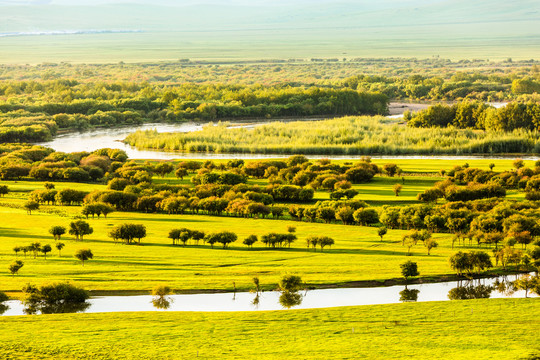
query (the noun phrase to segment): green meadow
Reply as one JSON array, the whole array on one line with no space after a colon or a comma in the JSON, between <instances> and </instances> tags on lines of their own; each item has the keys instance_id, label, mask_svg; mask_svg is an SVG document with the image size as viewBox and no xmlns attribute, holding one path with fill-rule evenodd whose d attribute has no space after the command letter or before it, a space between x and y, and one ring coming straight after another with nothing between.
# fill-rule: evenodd
<instances>
[{"instance_id":1,"label":"green meadow","mask_svg":"<svg viewBox=\"0 0 540 360\"><path fill-rule=\"evenodd\" d=\"M21 317L0 317L2 332L0 351L4 359L213 359L376 359L475 359L480 360L537 359L540 352L538 333L540 329L538 299L489 299L445 302L407 303L388 305L266 312L216 313L183 312L175 313L62 314Z\"/></svg>"},{"instance_id":2,"label":"green meadow","mask_svg":"<svg viewBox=\"0 0 540 360\"><path fill-rule=\"evenodd\" d=\"M359 282L380 282L401 277L399 265L409 259L418 262L421 278L441 278L452 274L447 258L453 253L450 234L434 234L440 245L428 257L426 248L419 244L412 248L413 257L406 257L407 250L400 241L406 230L390 230L381 242L376 227L352 226L294 221L286 218L280 220L185 214L181 215L151 214L136 212L115 212L104 218L87 219L94 230L93 234L85 236L83 241L76 241L73 235L64 234L61 240L66 244L60 256L48 231L51 226L61 225L67 228L73 217L80 214L81 206L43 206L30 215L20 207L30 191L43 188L43 182L27 181L3 181L12 192L0 199L0 268L6 269L16 259L24 260L25 265L15 277L4 271L0 272L0 291L18 292L27 283L40 284L53 281L72 281L90 290L110 292L146 292L158 284L166 284L176 291L232 290L235 282L237 289L251 289L253 276L258 276L264 289L273 289L282 275L289 273L302 274L303 279L309 286L325 286ZM371 183L354 185L359 194L356 198L376 207L389 204L398 206L418 203L416 195L442 179L434 172L439 168L448 168L460 162L449 160L435 161L429 160L400 160L395 162L406 171L415 169L422 173L393 178L377 175ZM167 235L171 229L184 227L205 232L233 231L238 234L238 241L226 250L206 245L173 246ZM269 249L259 242L250 250L241 241L252 233L259 236L272 232L286 232L288 226L295 226L298 239L290 248ZM113 227L125 223L145 224L148 236L143 239L141 246L129 246L114 242L107 234ZM15 255L13 247L28 245L33 242L52 245L53 251L45 258L41 255L34 259L32 253ZM327 235L335 239L335 245L322 251L306 248L305 239L311 235ZM69 188L84 190L105 189L105 185L57 182L56 189ZM73 256L76 251L86 247L93 251L94 259L86 262L84 266ZM189 178L181 180L170 175L165 178L154 178L155 183L189 184ZM502 170L511 168L512 160L495 160L496 169ZM403 190L397 198L391 189L395 183L403 183ZM317 191L314 201L329 199L329 192ZM470 166L485 166L492 161L470 160ZM522 199L524 194L509 190L508 198ZM267 180L250 180L250 183L265 185ZM381 166L385 161L376 160Z\"/></svg>"}]
</instances>

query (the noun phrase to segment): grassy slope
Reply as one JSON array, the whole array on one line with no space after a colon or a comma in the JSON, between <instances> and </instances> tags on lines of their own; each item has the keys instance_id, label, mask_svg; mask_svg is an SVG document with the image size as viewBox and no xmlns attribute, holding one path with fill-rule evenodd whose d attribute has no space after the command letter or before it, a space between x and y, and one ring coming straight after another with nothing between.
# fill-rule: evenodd
<instances>
[{"instance_id":1,"label":"grassy slope","mask_svg":"<svg viewBox=\"0 0 540 360\"><path fill-rule=\"evenodd\" d=\"M1 337L0 351L5 359L19 359L23 353L26 359L182 359L186 358L219 359L360 359L435 359L522 359L540 351L540 343L538 339L540 308L538 299L491 299L427 303L411 303L374 306L276 312L246 313L130 313L104 314L68 314L5 318L0 318Z\"/></svg>"},{"instance_id":2,"label":"grassy slope","mask_svg":"<svg viewBox=\"0 0 540 360\"><path fill-rule=\"evenodd\" d=\"M173 215L115 212L107 218L89 220L95 231L82 242L75 242L72 236L66 234L62 241L67 244L60 258L55 248L46 260L41 257L35 260L29 255L24 260L25 266L16 277L9 276L7 271L0 271L0 290L19 290L27 282L40 283L52 280L72 280L92 290L147 290L160 283L165 283L178 290L231 289L234 281L239 288L250 288L252 276L259 276L263 285L270 288L286 272L299 273L310 284L324 284L363 280L382 280L400 277L399 264L409 259L404 256L406 250L401 244L402 230L391 230L382 243L376 233L376 228L278 220L249 219L195 215ZM12 247L26 244L36 241L55 245L47 230L53 225L69 226L70 218L41 212L28 215L23 210L0 206L0 269L5 269L15 258ZM371 183L354 186L361 192L358 198L366 200L375 206L390 203L398 205L413 203L417 193L432 185L438 177L407 177L402 195L396 198L391 191L392 184L401 180L382 177ZM206 232L228 230L236 232L240 239L230 250L212 249L206 246L171 247L167 234L169 230L178 227L200 229ZM452 253L449 234L435 234L441 245L428 257L422 245L415 246L413 260L418 262L422 276L439 276L451 273L446 260ZM252 251L247 249L240 242L250 234L262 235L272 231L285 232L288 225L296 226L299 239L290 249L267 250L259 242ZM142 223L147 226L148 236L140 246L115 245L107 235L112 226L126 222ZM321 253L306 250L304 243L305 237L315 234L327 234L336 240L336 246ZM79 248L90 248L96 257L83 266L72 256ZM21 191L42 188L42 182L5 182L11 188ZM27 196L25 192L14 192L1 199L0 203L22 203ZM59 183L57 188L76 187L89 190L104 185L92 185ZM44 207L64 210L66 214L77 215L81 207ZM509 165L511 161L497 161L497 167L502 168ZM319 192L315 195L319 199L328 198L328 193ZM418 162L416 168L422 169L428 161ZM174 178L159 181L180 182ZM511 192L512 197L522 197Z\"/></svg>"}]
</instances>

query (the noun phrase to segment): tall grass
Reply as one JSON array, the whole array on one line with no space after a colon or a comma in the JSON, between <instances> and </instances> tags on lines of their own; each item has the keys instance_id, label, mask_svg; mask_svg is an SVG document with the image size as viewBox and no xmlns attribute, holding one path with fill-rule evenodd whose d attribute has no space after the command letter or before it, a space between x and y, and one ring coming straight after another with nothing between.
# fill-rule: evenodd
<instances>
[{"instance_id":1,"label":"tall grass","mask_svg":"<svg viewBox=\"0 0 540 360\"><path fill-rule=\"evenodd\" d=\"M392 120L381 117L344 117L329 120L317 121L275 122L253 128L230 128L228 123L209 124L200 131L188 133L159 133L155 131L139 131L129 135L124 142L139 148L182 151L187 152L246 153L278 154L351 155L386 154L390 155L409 154L479 154L528 153L540 151L540 134L536 131L516 130L512 132L500 132L447 128L429 128L425 129L409 128Z\"/></svg>"}]
</instances>

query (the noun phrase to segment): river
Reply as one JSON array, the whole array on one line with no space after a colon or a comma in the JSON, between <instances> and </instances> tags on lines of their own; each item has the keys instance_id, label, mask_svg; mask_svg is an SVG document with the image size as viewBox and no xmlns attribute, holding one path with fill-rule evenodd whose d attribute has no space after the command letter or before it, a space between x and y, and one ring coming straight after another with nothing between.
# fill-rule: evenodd
<instances>
[{"instance_id":1,"label":"river","mask_svg":"<svg viewBox=\"0 0 540 360\"><path fill-rule=\"evenodd\" d=\"M284 304L281 297L281 293L276 291L263 292L258 294L249 292L204 294L184 294L167 296L168 306L157 306L152 302L153 297L149 295L129 296L111 296L93 297L89 300L86 308L76 312L95 313L124 312L157 311L199 311L216 312L239 311L259 311L282 310L290 308L301 309L329 308L334 307L388 304L413 301L423 302L436 301L449 301L451 296L454 300L457 293L469 297L487 298L524 298L525 292L521 290L512 294L502 293L490 287L494 285L497 279L493 278L485 278L472 281L458 282L457 281L399 286L360 288L342 288L299 291L300 303L291 304ZM23 304L16 299L3 303L10 308L4 312L3 316L26 315ZM536 297L529 293L529 297Z\"/></svg>"}]
</instances>

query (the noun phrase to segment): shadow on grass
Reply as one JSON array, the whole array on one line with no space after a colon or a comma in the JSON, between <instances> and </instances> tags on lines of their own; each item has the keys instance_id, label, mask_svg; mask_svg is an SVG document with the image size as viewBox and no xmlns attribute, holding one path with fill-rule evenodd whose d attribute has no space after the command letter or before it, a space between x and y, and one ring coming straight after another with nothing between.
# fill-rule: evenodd
<instances>
[{"instance_id":1,"label":"shadow on grass","mask_svg":"<svg viewBox=\"0 0 540 360\"><path fill-rule=\"evenodd\" d=\"M376 207L385 205L396 206L404 205L408 205L423 204L419 201L415 200L365 200L365 201L368 205Z\"/></svg>"},{"instance_id":2,"label":"shadow on grass","mask_svg":"<svg viewBox=\"0 0 540 360\"><path fill-rule=\"evenodd\" d=\"M47 236L28 234L25 233L20 230L11 228L0 228L0 236L9 237L28 239L53 241L55 240L51 236Z\"/></svg>"},{"instance_id":3,"label":"shadow on grass","mask_svg":"<svg viewBox=\"0 0 540 360\"><path fill-rule=\"evenodd\" d=\"M202 219L203 220L189 218L191 219L181 218L154 218L150 217L142 219L138 219L131 217L116 217L115 220L130 221L136 221L138 220L148 222L173 222L177 223L186 222L198 222L203 223L210 222L210 220L206 220ZM210 215L203 214L205 215L199 214L187 214L183 216L211 216ZM146 215L156 215L155 213L153 214L150 214L150 213ZM170 215L173 216L181 216L183 215Z\"/></svg>"}]
</instances>

